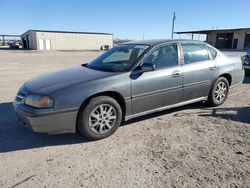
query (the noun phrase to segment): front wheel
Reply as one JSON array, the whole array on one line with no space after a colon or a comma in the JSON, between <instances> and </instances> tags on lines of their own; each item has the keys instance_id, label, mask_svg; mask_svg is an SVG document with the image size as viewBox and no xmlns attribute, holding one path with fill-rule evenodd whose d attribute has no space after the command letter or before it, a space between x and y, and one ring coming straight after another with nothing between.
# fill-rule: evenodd
<instances>
[{"instance_id":1,"label":"front wheel","mask_svg":"<svg viewBox=\"0 0 250 188\"><path fill-rule=\"evenodd\" d=\"M121 123L122 121L122 111L120 106L118 102L114 99L110 97L104 96L101 96L90 99L90 100L86 107L83 108L80 112L78 122L78 128L81 134L85 137L90 140L98 140L109 136L113 134L117 129Z\"/></svg>"},{"instance_id":2,"label":"front wheel","mask_svg":"<svg viewBox=\"0 0 250 188\"><path fill-rule=\"evenodd\" d=\"M220 105L224 103L228 96L229 90L229 84L227 79L223 77L219 77L215 82L210 92L208 99L208 104L212 106L216 106Z\"/></svg>"}]
</instances>

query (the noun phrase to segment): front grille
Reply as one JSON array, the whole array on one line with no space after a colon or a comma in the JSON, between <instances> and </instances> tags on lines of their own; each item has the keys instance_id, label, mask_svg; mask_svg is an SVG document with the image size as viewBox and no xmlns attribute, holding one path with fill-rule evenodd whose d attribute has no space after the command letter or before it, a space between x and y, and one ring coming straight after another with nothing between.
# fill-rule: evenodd
<instances>
[{"instance_id":1,"label":"front grille","mask_svg":"<svg viewBox=\"0 0 250 188\"><path fill-rule=\"evenodd\" d=\"M18 103L23 103L24 101L25 95L26 94L21 91L19 91L16 96L15 101Z\"/></svg>"}]
</instances>

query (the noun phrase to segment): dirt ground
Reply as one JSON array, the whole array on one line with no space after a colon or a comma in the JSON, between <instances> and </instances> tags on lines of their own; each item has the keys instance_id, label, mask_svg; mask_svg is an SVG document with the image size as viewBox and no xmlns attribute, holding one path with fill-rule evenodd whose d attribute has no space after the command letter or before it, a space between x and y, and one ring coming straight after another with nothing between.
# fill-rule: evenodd
<instances>
[{"instance_id":1,"label":"dirt ground","mask_svg":"<svg viewBox=\"0 0 250 188\"><path fill-rule=\"evenodd\" d=\"M232 90L226 103L216 108L209 108L205 104L199 103L138 118L128 122L119 128L114 135L106 139L94 142L87 142L78 134L55 135L37 134L18 124L11 103L20 85L35 76L42 73L54 71L86 62L100 54L100 52L45 52L23 51L7 51L0 51L0 187L250 187L250 77L247 77L242 85Z\"/></svg>"}]
</instances>

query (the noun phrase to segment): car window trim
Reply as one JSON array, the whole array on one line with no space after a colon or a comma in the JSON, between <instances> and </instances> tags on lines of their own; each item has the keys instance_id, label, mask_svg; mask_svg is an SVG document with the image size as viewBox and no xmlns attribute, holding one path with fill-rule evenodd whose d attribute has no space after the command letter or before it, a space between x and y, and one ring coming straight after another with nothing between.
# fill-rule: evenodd
<instances>
[{"instance_id":1,"label":"car window trim","mask_svg":"<svg viewBox=\"0 0 250 188\"><path fill-rule=\"evenodd\" d=\"M218 54L217 50L210 46L206 44L207 45L205 45L209 53L210 57L211 60L215 60L216 59ZM212 53L210 49L210 48L216 51L216 54L214 58L213 57Z\"/></svg>"}]
</instances>

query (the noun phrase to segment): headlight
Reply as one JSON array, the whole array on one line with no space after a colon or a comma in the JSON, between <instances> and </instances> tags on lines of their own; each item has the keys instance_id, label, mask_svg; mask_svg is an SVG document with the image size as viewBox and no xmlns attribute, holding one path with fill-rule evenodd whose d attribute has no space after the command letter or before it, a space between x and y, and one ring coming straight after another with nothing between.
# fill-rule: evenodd
<instances>
[{"instance_id":1,"label":"headlight","mask_svg":"<svg viewBox=\"0 0 250 188\"><path fill-rule=\"evenodd\" d=\"M32 94L30 95L28 95L25 100L25 104L36 108L53 108L54 104L54 100L51 97L42 95Z\"/></svg>"},{"instance_id":2,"label":"headlight","mask_svg":"<svg viewBox=\"0 0 250 188\"><path fill-rule=\"evenodd\" d=\"M243 65L249 65L250 63L250 56L248 55L242 57L241 58Z\"/></svg>"}]
</instances>

